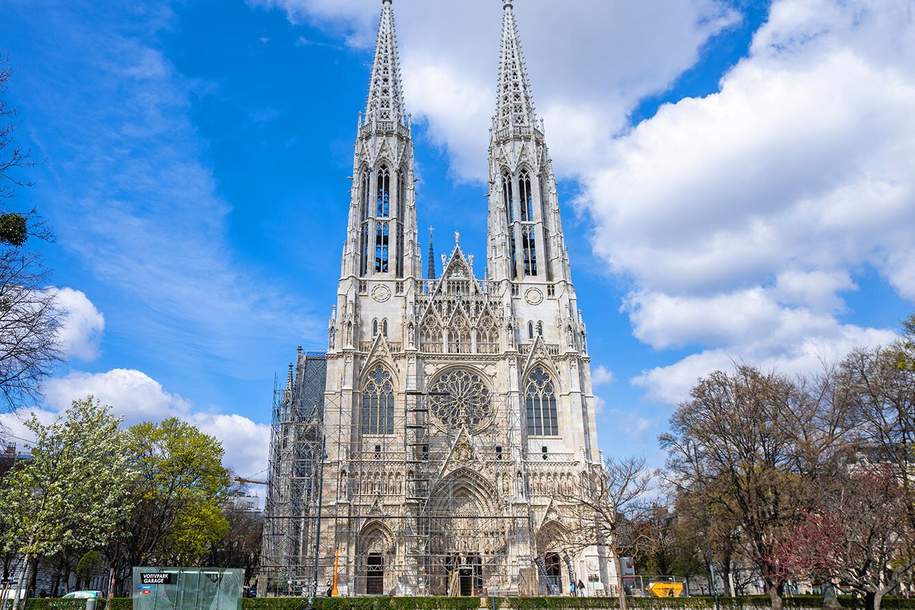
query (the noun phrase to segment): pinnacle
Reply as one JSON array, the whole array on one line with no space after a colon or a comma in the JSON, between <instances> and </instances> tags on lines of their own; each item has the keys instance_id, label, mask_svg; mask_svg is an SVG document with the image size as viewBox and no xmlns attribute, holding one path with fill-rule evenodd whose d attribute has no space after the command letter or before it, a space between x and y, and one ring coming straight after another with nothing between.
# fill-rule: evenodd
<instances>
[{"instance_id":1,"label":"pinnacle","mask_svg":"<svg viewBox=\"0 0 915 610\"><path fill-rule=\"evenodd\" d=\"M382 0L382 7L365 117L366 122L375 121L403 121L404 111L402 84L397 46L392 0Z\"/></svg>"},{"instance_id":2,"label":"pinnacle","mask_svg":"<svg viewBox=\"0 0 915 610\"><path fill-rule=\"evenodd\" d=\"M494 128L498 130L515 127L531 127L535 125L534 106L517 24L512 10L513 4L512 0L503 0L503 19L500 62L498 80L496 113L494 117Z\"/></svg>"}]
</instances>

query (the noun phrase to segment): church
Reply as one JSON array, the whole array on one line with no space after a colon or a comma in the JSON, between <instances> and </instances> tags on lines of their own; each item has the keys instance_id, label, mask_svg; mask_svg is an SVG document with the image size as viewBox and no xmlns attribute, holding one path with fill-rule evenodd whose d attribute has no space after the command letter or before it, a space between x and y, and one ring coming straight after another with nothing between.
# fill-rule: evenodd
<instances>
[{"instance_id":1,"label":"church","mask_svg":"<svg viewBox=\"0 0 915 610\"><path fill-rule=\"evenodd\" d=\"M412 130L404 101L392 0L383 0L366 107L358 122L348 216L336 302L329 322L327 353L299 353L285 385L276 392L264 540L258 595L560 595L583 586L585 595L606 595L612 567L602 548L566 549L561 504L600 463L587 333L573 286L556 185L542 123L536 114L512 1L504 0L496 101L489 141L488 229L485 268L462 248L458 234L450 251L437 262L430 248L424 266L419 238Z\"/></svg>"}]
</instances>

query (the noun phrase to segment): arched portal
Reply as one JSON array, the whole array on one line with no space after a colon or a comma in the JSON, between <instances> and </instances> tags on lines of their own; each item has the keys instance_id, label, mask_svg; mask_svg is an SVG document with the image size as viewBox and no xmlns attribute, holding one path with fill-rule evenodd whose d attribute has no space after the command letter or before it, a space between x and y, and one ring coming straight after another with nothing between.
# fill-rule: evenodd
<instances>
[{"instance_id":1,"label":"arched portal","mask_svg":"<svg viewBox=\"0 0 915 610\"><path fill-rule=\"evenodd\" d=\"M492 580L502 573L507 551L506 535L501 506L497 504L498 495L495 488L478 473L467 468L462 468L447 476L434 489L429 505L427 523L429 530L429 550L426 569L431 593L435 595L483 595L487 590L502 585Z\"/></svg>"},{"instance_id":2,"label":"arched portal","mask_svg":"<svg viewBox=\"0 0 915 610\"><path fill-rule=\"evenodd\" d=\"M566 529L556 521L551 520L543 524L537 534L536 540L537 550L537 559L540 566L540 578L543 592L550 595L558 595L569 590L571 582L571 561L568 550L564 542L566 538ZM565 563L567 570L562 570Z\"/></svg>"},{"instance_id":3,"label":"arched portal","mask_svg":"<svg viewBox=\"0 0 915 610\"><path fill-rule=\"evenodd\" d=\"M357 543L357 559L358 565L356 586L357 593L372 595L382 595L390 591L393 585L394 575L391 569L394 558L393 538L389 528L379 521L370 521L361 529Z\"/></svg>"}]
</instances>

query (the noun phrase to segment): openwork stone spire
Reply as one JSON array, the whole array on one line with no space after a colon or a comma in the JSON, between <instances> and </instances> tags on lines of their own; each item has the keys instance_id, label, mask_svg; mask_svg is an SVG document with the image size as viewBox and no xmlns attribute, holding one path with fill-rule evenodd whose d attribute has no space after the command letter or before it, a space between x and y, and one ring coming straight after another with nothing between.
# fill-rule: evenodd
<instances>
[{"instance_id":1,"label":"openwork stone spire","mask_svg":"<svg viewBox=\"0 0 915 610\"><path fill-rule=\"evenodd\" d=\"M518 29L513 10L512 0L503 0L503 20L499 72L497 90L497 104L493 127L498 130L513 127L531 127L535 125L535 111Z\"/></svg>"},{"instance_id":2,"label":"openwork stone spire","mask_svg":"<svg viewBox=\"0 0 915 610\"><path fill-rule=\"evenodd\" d=\"M365 122L378 121L395 121L403 123L405 111L402 84L396 40L396 36L392 0L383 0L382 9L365 117Z\"/></svg>"}]
</instances>

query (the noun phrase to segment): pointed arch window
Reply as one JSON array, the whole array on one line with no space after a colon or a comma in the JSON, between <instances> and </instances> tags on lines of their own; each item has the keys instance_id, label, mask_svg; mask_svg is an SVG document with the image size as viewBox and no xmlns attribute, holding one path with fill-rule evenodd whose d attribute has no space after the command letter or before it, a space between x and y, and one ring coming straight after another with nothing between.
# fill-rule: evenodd
<instances>
[{"instance_id":1,"label":"pointed arch window","mask_svg":"<svg viewBox=\"0 0 915 610\"><path fill-rule=\"evenodd\" d=\"M397 278L402 278L404 270L404 226L402 222L398 221L396 224L397 235L396 236L396 261L395 270Z\"/></svg>"},{"instance_id":2,"label":"pointed arch window","mask_svg":"<svg viewBox=\"0 0 915 610\"><path fill-rule=\"evenodd\" d=\"M524 271L526 276L536 276L538 272L537 267L537 258L535 234L535 227L532 225L522 226L522 242L524 262Z\"/></svg>"},{"instance_id":3,"label":"pointed arch window","mask_svg":"<svg viewBox=\"0 0 915 610\"><path fill-rule=\"evenodd\" d=\"M502 176L502 181L503 201L506 212L506 219L509 226L514 221L513 198L513 193L512 178L508 171L505 171Z\"/></svg>"},{"instance_id":4,"label":"pointed arch window","mask_svg":"<svg viewBox=\"0 0 915 610\"><path fill-rule=\"evenodd\" d=\"M498 335L496 327L491 318L486 316L477 324L476 337L477 352L483 354L493 354L498 353Z\"/></svg>"},{"instance_id":5,"label":"pointed arch window","mask_svg":"<svg viewBox=\"0 0 915 610\"><path fill-rule=\"evenodd\" d=\"M528 377L525 393L527 416L527 431L530 436L558 436L558 418L555 385L549 374L542 366L537 366Z\"/></svg>"},{"instance_id":6,"label":"pointed arch window","mask_svg":"<svg viewBox=\"0 0 915 610\"><path fill-rule=\"evenodd\" d=\"M360 192L361 208L360 213L362 222L367 221L369 216L369 202L370 198L369 175L368 171L364 170L363 169L361 177L361 188Z\"/></svg>"},{"instance_id":7,"label":"pointed arch window","mask_svg":"<svg viewBox=\"0 0 915 610\"><path fill-rule=\"evenodd\" d=\"M449 353L466 354L471 352L471 334L469 325L467 321L462 315L458 315L452 322L448 334L448 349Z\"/></svg>"},{"instance_id":8,"label":"pointed arch window","mask_svg":"<svg viewBox=\"0 0 915 610\"><path fill-rule=\"evenodd\" d=\"M378 329L379 327L377 318L372 320L372 334L373 340L378 334Z\"/></svg>"},{"instance_id":9,"label":"pointed arch window","mask_svg":"<svg viewBox=\"0 0 915 610\"><path fill-rule=\"evenodd\" d=\"M382 320L381 329L382 336L386 339L388 338L388 321L386 318Z\"/></svg>"},{"instance_id":10,"label":"pointed arch window","mask_svg":"<svg viewBox=\"0 0 915 610\"><path fill-rule=\"evenodd\" d=\"M407 173L406 169L401 169L398 173L397 183L398 181L397 208L397 213L398 219L402 222L404 221L406 200L406 191Z\"/></svg>"},{"instance_id":11,"label":"pointed arch window","mask_svg":"<svg viewBox=\"0 0 915 610\"><path fill-rule=\"evenodd\" d=\"M529 321L527 326L528 330L528 336L530 340L534 340L534 329L533 322Z\"/></svg>"},{"instance_id":12,"label":"pointed arch window","mask_svg":"<svg viewBox=\"0 0 915 610\"><path fill-rule=\"evenodd\" d=\"M519 184L521 211L521 222L534 222L533 203L533 195L530 177L528 171L523 171L520 176Z\"/></svg>"},{"instance_id":13,"label":"pointed arch window","mask_svg":"<svg viewBox=\"0 0 915 610\"><path fill-rule=\"evenodd\" d=\"M428 316L423 323L420 332L420 347L421 351L429 353L440 353L443 351L442 338L442 329L432 316Z\"/></svg>"},{"instance_id":14,"label":"pointed arch window","mask_svg":"<svg viewBox=\"0 0 915 610\"><path fill-rule=\"evenodd\" d=\"M390 215L390 173L386 166L382 165L378 171L377 178L376 216L380 218L388 218Z\"/></svg>"},{"instance_id":15,"label":"pointed arch window","mask_svg":"<svg viewBox=\"0 0 915 610\"><path fill-rule=\"evenodd\" d=\"M375 249L375 272L388 272L389 252L389 224L383 222L376 224Z\"/></svg>"},{"instance_id":16,"label":"pointed arch window","mask_svg":"<svg viewBox=\"0 0 915 610\"><path fill-rule=\"evenodd\" d=\"M369 173L367 170L363 170L361 175L360 196L360 220L361 224L360 229L359 254L359 274L362 276L367 275L369 262L369 202L370 198Z\"/></svg>"},{"instance_id":17,"label":"pointed arch window","mask_svg":"<svg viewBox=\"0 0 915 610\"><path fill-rule=\"evenodd\" d=\"M543 337L543 322L538 320L536 328L537 330L537 334L539 337Z\"/></svg>"},{"instance_id":18,"label":"pointed arch window","mask_svg":"<svg viewBox=\"0 0 915 610\"><path fill-rule=\"evenodd\" d=\"M371 371L362 389L362 403L361 426L363 434L378 435L389 435L394 433L394 411L395 407L393 382L390 373L382 367L378 366Z\"/></svg>"}]
</instances>

